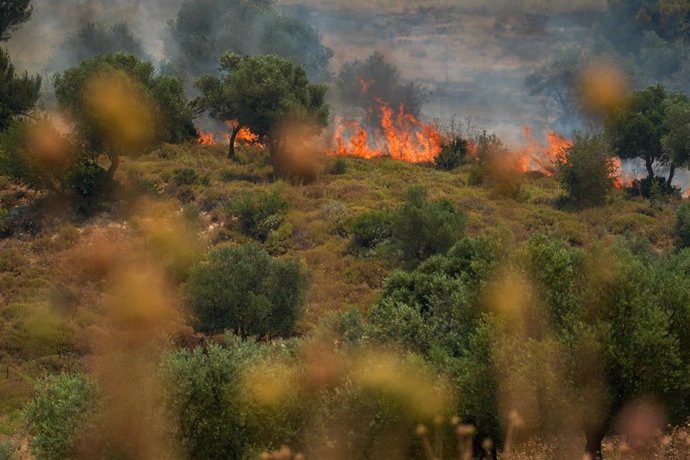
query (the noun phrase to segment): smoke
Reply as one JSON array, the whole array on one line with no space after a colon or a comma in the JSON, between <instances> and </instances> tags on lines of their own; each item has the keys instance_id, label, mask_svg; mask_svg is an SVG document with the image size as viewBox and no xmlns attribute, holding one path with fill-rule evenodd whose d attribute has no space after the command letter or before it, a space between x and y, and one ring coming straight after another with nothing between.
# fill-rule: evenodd
<instances>
[{"instance_id":1,"label":"smoke","mask_svg":"<svg viewBox=\"0 0 690 460\"><path fill-rule=\"evenodd\" d=\"M13 60L18 68L34 72L44 72L46 64L54 53L57 45L63 42L68 37L73 35L87 23L91 22L112 25L119 22L127 22L137 37L141 38L147 54L158 60L163 59L164 35L168 20L172 19L179 9L183 0L33 0L34 13L32 19L13 35L8 44Z\"/></svg>"}]
</instances>

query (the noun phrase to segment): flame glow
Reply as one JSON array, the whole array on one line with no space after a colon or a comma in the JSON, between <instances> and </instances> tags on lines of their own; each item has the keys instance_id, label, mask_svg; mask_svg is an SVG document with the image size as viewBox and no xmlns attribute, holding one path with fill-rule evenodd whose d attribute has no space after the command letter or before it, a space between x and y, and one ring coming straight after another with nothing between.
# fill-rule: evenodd
<instances>
[{"instance_id":1,"label":"flame glow","mask_svg":"<svg viewBox=\"0 0 690 460\"><path fill-rule=\"evenodd\" d=\"M240 143L254 145L259 147L263 147L263 145L259 143L258 135L252 133L250 129L246 127L242 127L238 133L235 140L236 143ZM198 136L197 143L201 145L219 145L219 144L214 133L200 130L197 130ZM224 123L232 132L239 123L235 120L229 120ZM222 133L222 143L227 144L230 142L231 134L229 133Z\"/></svg>"},{"instance_id":2,"label":"flame glow","mask_svg":"<svg viewBox=\"0 0 690 460\"><path fill-rule=\"evenodd\" d=\"M572 146L572 142L564 137L553 131L547 132L547 143L545 146L533 138L531 128L524 126L524 133L527 144L525 148L514 152L517 157L517 166L520 171L524 173L532 171L537 171L549 176L553 175L556 171L557 165L559 161L564 159L565 151Z\"/></svg>"},{"instance_id":3,"label":"flame glow","mask_svg":"<svg viewBox=\"0 0 690 460\"><path fill-rule=\"evenodd\" d=\"M388 157L398 160L413 163L432 162L441 152L443 137L435 126L421 121L411 114L406 112L402 104L397 113L385 102L377 99L382 114L381 123L382 129L377 130L371 135L362 125L359 121L338 119L335 134L335 149L333 153L337 156L354 156L367 159L382 157Z\"/></svg>"}]
</instances>

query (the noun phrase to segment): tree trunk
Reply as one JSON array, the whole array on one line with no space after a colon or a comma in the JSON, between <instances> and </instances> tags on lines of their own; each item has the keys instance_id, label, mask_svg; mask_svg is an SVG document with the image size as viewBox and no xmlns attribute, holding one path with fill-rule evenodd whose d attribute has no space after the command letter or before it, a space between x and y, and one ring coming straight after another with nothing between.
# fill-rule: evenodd
<instances>
[{"instance_id":1,"label":"tree trunk","mask_svg":"<svg viewBox=\"0 0 690 460\"><path fill-rule=\"evenodd\" d=\"M646 158L645 159L645 164L648 174L649 179L652 180L654 177L653 162L654 162L653 158L649 157L648 157Z\"/></svg>"},{"instance_id":2,"label":"tree trunk","mask_svg":"<svg viewBox=\"0 0 690 460\"><path fill-rule=\"evenodd\" d=\"M229 152L228 157L232 162L236 161L235 144L237 136L242 128L238 125L232 129L232 132L229 141Z\"/></svg>"},{"instance_id":3,"label":"tree trunk","mask_svg":"<svg viewBox=\"0 0 690 460\"><path fill-rule=\"evenodd\" d=\"M675 169L676 168L675 164L671 163L670 168L667 184L670 190L671 189L673 180L674 179Z\"/></svg>"},{"instance_id":4,"label":"tree trunk","mask_svg":"<svg viewBox=\"0 0 690 460\"><path fill-rule=\"evenodd\" d=\"M589 430L585 433L586 437L586 453L589 454L592 460L600 460L603 458L602 453L602 443L605 436L605 431L600 429L598 430L591 429L593 430Z\"/></svg>"},{"instance_id":5,"label":"tree trunk","mask_svg":"<svg viewBox=\"0 0 690 460\"><path fill-rule=\"evenodd\" d=\"M111 154L110 157L111 164L107 172L108 177L110 181L114 180L114 177L117 170L120 164L120 158L118 154Z\"/></svg>"}]
</instances>

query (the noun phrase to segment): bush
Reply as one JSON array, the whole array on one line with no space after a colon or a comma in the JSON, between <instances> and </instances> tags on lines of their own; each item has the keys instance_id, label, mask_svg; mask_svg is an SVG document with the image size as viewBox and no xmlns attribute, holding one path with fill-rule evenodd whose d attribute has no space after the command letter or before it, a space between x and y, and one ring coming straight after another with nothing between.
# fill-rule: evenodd
<instances>
[{"instance_id":1,"label":"bush","mask_svg":"<svg viewBox=\"0 0 690 460\"><path fill-rule=\"evenodd\" d=\"M409 189L405 204L392 214L392 238L404 261L409 266L414 267L430 256L447 252L451 247L463 237L466 220L465 214L457 209L448 200L428 201L425 189L417 187Z\"/></svg>"},{"instance_id":2,"label":"bush","mask_svg":"<svg viewBox=\"0 0 690 460\"><path fill-rule=\"evenodd\" d=\"M15 446L11 443L0 442L0 460L14 460L14 453L18 451Z\"/></svg>"},{"instance_id":3,"label":"bush","mask_svg":"<svg viewBox=\"0 0 690 460\"><path fill-rule=\"evenodd\" d=\"M248 235L261 242L265 242L271 232L276 231L283 224L283 216L280 214L288 208L288 204L277 191L270 193L262 192L246 193L230 206L229 213L238 219L243 231Z\"/></svg>"},{"instance_id":4,"label":"bush","mask_svg":"<svg viewBox=\"0 0 690 460\"><path fill-rule=\"evenodd\" d=\"M351 247L356 250L371 250L392 237L392 223L390 213L384 212L367 212L360 215L353 219L350 225L350 232L352 236Z\"/></svg>"},{"instance_id":5,"label":"bush","mask_svg":"<svg viewBox=\"0 0 690 460\"><path fill-rule=\"evenodd\" d=\"M442 170L450 171L460 166L465 162L468 151L468 141L455 134L449 141L442 146L442 150L435 160L435 167Z\"/></svg>"},{"instance_id":6,"label":"bush","mask_svg":"<svg viewBox=\"0 0 690 460\"><path fill-rule=\"evenodd\" d=\"M690 203L686 203L679 207L676 213L675 236L677 249L681 249L690 247Z\"/></svg>"},{"instance_id":7,"label":"bush","mask_svg":"<svg viewBox=\"0 0 690 460\"><path fill-rule=\"evenodd\" d=\"M198 173L194 169L188 168L180 168L174 170L172 176L173 182L178 186L189 185L193 185L197 183L200 179Z\"/></svg>"},{"instance_id":8,"label":"bush","mask_svg":"<svg viewBox=\"0 0 690 460\"><path fill-rule=\"evenodd\" d=\"M208 333L219 333L229 329L242 336L287 336L292 333L296 321L302 309L306 284L304 275L298 262L274 260L268 253L253 245L234 248L221 248L211 253L207 263L193 267L186 289L191 305L196 316L197 330Z\"/></svg>"},{"instance_id":9,"label":"bush","mask_svg":"<svg viewBox=\"0 0 690 460\"><path fill-rule=\"evenodd\" d=\"M348 166L346 160L343 158L337 158L333 163L332 167L331 168L331 174L336 175L342 175L346 173L347 171Z\"/></svg>"},{"instance_id":10,"label":"bush","mask_svg":"<svg viewBox=\"0 0 690 460\"><path fill-rule=\"evenodd\" d=\"M561 184L571 201L581 206L589 206L600 205L604 203L608 194L613 188L615 168L611 158L607 141L601 136L586 137L578 136L571 148L567 149L564 158L559 159L558 164Z\"/></svg>"},{"instance_id":11,"label":"bush","mask_svg":"<svg viewBox=\"0 0 690 460\"><path fill-rule=\"evenodd\" d=\"M34 398L27 410L30 437L29 442L31 451L36 458L48 460L60 460L70 458L74 440L81 430L85 422L94 397L94 390L92 385L82 373L60 374L49 377L38 384Z\"/></svg>"},{"instance_id":12,"label":"bush","mask_svg":"<svg viewBox=\"0 0 690 460\"><path fill-rule=\"evenodd\" d=\"M254 368L266 368L267 373L272 368L280 369L279 362L282 347L262 346L252 342L238 341L225 349L213 344L206 349L182 350L171 353L164 358L162 368L162 379L169 419L176 427L175 434L184 454L181 458L210 459L235 459L256 458L256 452L262 449L276 449L282 444L294 445L304 410L303 406L295 403L300 393L291 387L285 399L268 407L254 403L255 393L249 385L262 383L248 380ZM276 378L272 374L261 377Z\"/></svg>"}]
</instances>

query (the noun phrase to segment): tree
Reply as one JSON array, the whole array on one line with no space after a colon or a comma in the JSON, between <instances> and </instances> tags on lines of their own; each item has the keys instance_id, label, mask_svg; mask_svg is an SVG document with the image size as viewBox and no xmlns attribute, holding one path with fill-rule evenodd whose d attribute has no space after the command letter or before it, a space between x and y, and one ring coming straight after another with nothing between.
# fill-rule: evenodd
<instances>
[{"instance_id":1,"label":"tree","mask_svg":"<svg viewBox=\"0 0 690 460\"><path fill-rule=\"evenodd\" d=\"M234 142L240 129L246 127L259 137L260 141L270 146L275 170L278 167L277 158L282 148L280 130L286 122L296 123L301 122L314 128L314 132L318 132L328 124L329 108L325 102L326 86L310 83L303 68L284 58L269 55L265 56L243 57L228 53L221 58L222 79L209 75L201 78L196 85L203 95L194 102L200 112L208 112L212 118L223 121L235 120L236 124L233 129L229 144L229 158L235 160Z\"/></svg>"},{"instance_id":2,"label":"tree","mask_svg":"<svg viewBox=\"0 0 690 460\"><path fill-rule=\"evenodd\" d=\"M644 160L650 182L655 177L654 168L655 164L669 163L669 159L664 151L662 140L668 133L668 129L665 123L667 107L671 102L686 100L684 96L677 94L668 94L663 85L658 84L633 93L627 102L623 104L612 112L605 122L606 134L610 142L614 153L622 159L629 159L640 158ZM672 182L675 165L672 163L668 183Z\"/></svg>"},{"instance_id":3,"label":"tree","mask_svg":"<svg viewBox=\"0 0 690 460\"><path fill-rule=\"evenodd\" d=\"M668 181L668 186L671 187L675 169L679 167L687 166L690 161L690 102L684 98L681 98L669 104L666 110L664 121L664 128L666 133L661 140L662 147L670 162L670 171Z\"/></svg>"},{"instance_id":4,"label":"tree","mask_svg":"<svg viewBox=\"0 0 690 460\"><path fill-rule=\"evenodd\" d=\"M342 99L349 104L364 109L367 113L366 123L371 127L380 127L382 114L380 106L381 101L396 110L399 106L404 106L406 112L418 118L426 95L419 86L413 83L403 83L399 69L394 65L388 62L383 54L376 52L363 61L357 60L345 63L340 70L335 82Z\"/></svg>"},{"instance_id":5,"label":"tree","mask_svg":"<svg viewBox=\"0 0 690 460\"><path fill-rule=\"evenodd\" d=\"M7 41L10 37L10 33L14 31L22 24L28 21L32 14L33 8L30 4L30 0L0 0L0 41Z\"/></svg>"},{"instance_id":6,"label":"tree","mask_svg":"<svg viewBox=\"0 0 690 460\"><path fill-rule=\"evenodd\" d=\"M58 47L55 54L51 59L50 68L54 70L63 70L77 65L83 61L104 54L111 54L120 52L134 55L141 59L148 59L140 39L134 35L128 24L123 21L107 27L100 23L88 23L83 26L73 35L67 37Z\"/></svg>"},{"instance_id":7,"label":"tree","mask_svg":"<svg viewBox=\"0 0 690 460\"><path fill-rule=\"evenodd\" d=\"M558 165L561 184L572 201L583 206L603 204L614 183L615 168L612 162L608 143L603 136L584 136L578 135L572 146L566 150L563 158L559 158Z\"/></svg>"},{"instance_id":8,"label":"tree","mask_svg":"<svg viewBox=\"0 0 690 460\"><path fill-rule=\"evenodd\" d=\"M293 331L294 325L299 316L303 304L306 282L298 262L274 260L269 254L253 245L234 248L221 248L211 253L207 263L193 268L186 288L190 303L196 316L198 330L209 333L219 333L229 329L243 336L289 336Z\"/></svg>"},{"instance_id":9,"label":"tree","mask_svg":"<svg viewBox=\"0 0 690 460\"><path fill-rule=\"evenodd\" d=\"M184 0L177 17L170 25L171 40L167 52L172 67L179 74L195 77L215 71L218 56L228 52L246 55L274 54L291 60L304 68L311 80L322 82L330 79L329 66L332 51L323 45L317 30L300 19L287 16L279 12L274 0L257 0L249 2L242 0Z\"/></svg>"},{"instance_id":10,"label":"tree","mask_svg":"<svg viewBox=\"0 0 690 460\"><path fill-rule=\"evenodd\" d=\"M41 82L40 76L30 76L25 72L21 77L16 74L7 51L0 49L0 131L7 129L12 121L19 117L27 115L35 106L40 96Z\"/></svg>"},{"instance_id":11,"label":"tree","mask_svg":"<svg viewBox=\"0 0 690 460\"><path fill-rule=\"evenodd\" d=\"M31 451L36 458L51 460L60 460L71 458L74 441L84 427L93 405L95 393L92 383L81 373L54 375L38 383L33 400L26 409L30 435L29 444Z\"/></svg>"},{"instance_id":12,"label":"tree","mask_svg":"<svg viewBox=\"0 0 690 460\"><path fill-rule=\"evenodd\" d=\"M466 220L466 216L462 211L458 210L448 200L428 201L426 190L420 187L411 187L408 192L405 203L392 214L392 238L405 263L410 267L414 267L432 255L444 253L463 237Z\"/></svg>"},{"instance_id":13,"label":"tree","mask_svg":"<svg viewBox=\"0 0 690 460\"><path fill-rule=\"evenodd\" d=\"M156 76L153 65L128 54L113 54L99 56L81 63L75 67L55 76L54 82L58 104L67 113L75 131L84 143L86 150L94 155L106 155L110 161L108 176L112 181L122 155L133 155L144 151L161 142L179 143L197 137L192 120L192 110L185 97L182 82L176 78L165 76Z\"/></svg>"}]
</instances>

